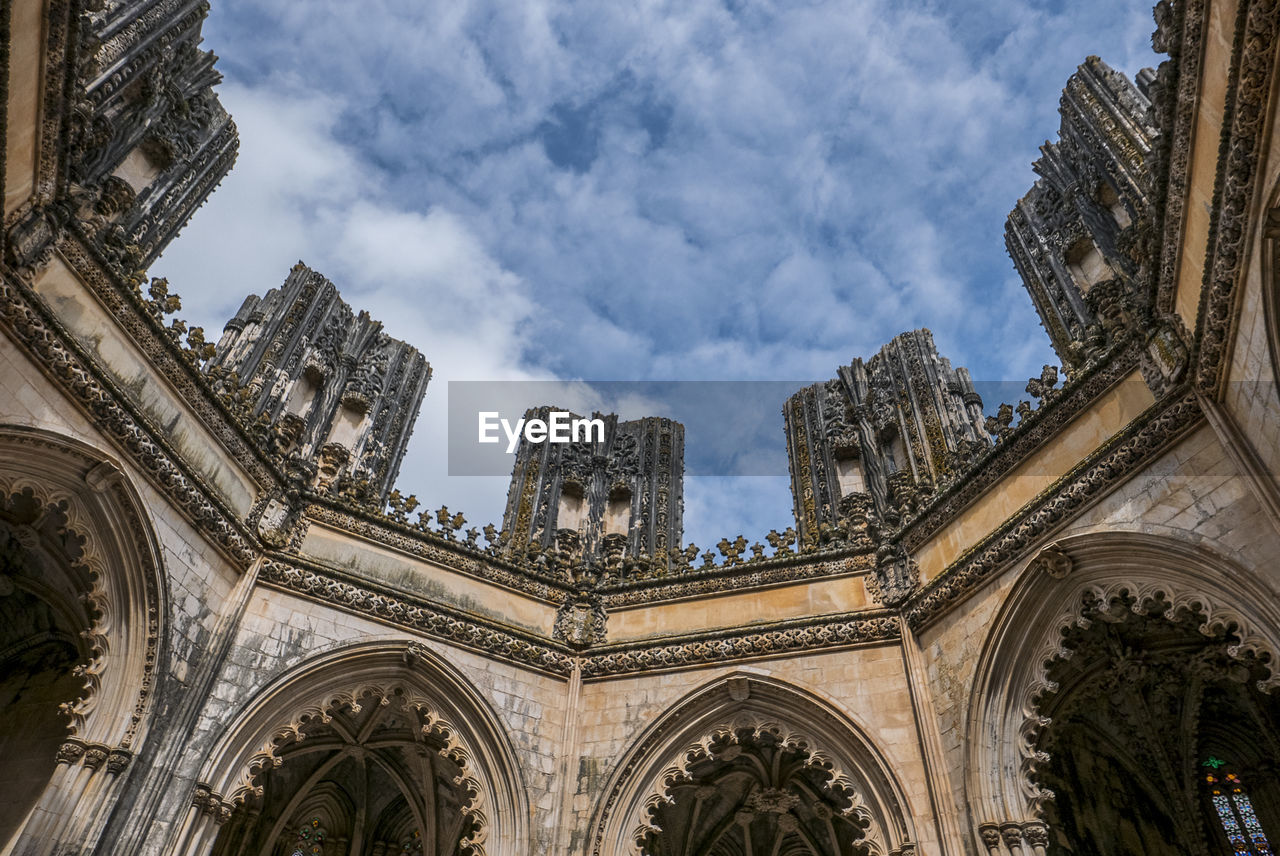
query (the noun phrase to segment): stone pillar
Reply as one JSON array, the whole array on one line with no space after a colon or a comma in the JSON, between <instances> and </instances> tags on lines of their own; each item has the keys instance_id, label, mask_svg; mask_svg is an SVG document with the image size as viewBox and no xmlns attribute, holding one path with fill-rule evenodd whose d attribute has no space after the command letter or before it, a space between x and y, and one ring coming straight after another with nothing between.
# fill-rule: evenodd
<instances>
[{"instance_id":1,"label":"stone pillar","mask_svg":"<svg viewBox=\"0 0 1280 856\"><path fill-rule=\"evenodd\" d=\"M3 856L45 856L51 852L92 850L100 835L108 813L117 796L117 783L132 756L127 750L71 738L60 747L54 772L43 794L6 850Z\"/></svg>"}]
</instances>

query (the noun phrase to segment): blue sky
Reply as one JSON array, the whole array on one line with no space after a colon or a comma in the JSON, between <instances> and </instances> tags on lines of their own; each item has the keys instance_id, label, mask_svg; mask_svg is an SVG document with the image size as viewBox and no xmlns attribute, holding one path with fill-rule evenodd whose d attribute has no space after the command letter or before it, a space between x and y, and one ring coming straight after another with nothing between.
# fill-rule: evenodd
<instances>
[{"instance_id":1,"label":"blue sky","mask_svg":"<svg viewBox=\"0 0 1280 856\"><path fill-rule=\"evenodd\" d=\"M1131 74L1160 60L1150 52L1150 0L891 2L874 1L630 3L212 0L204 44L220 56L221 97L241 130L238 167L153 269L182 294L187 320L218 332L244 297L278 285L298 258L331 277L347 300L423 351L436 370L399 483L433 508L444 502L476 523L499 520L507 486L503 477L447 478L444 405L449 380L824 380L855 356L869 356L896 333L927 325L943 354L981 380L1022 380L1054 359L1002 244L1003 218L1035 178L1030 166L1042 141L1056 135L1058 96L1069 74L1090 53ZM741 532L753 540L792 521L785 478L689 479L686 488L686 536L704 545ZM643 402L621 402L624 417L642 415Z\"/></svg>"}]
</instances>

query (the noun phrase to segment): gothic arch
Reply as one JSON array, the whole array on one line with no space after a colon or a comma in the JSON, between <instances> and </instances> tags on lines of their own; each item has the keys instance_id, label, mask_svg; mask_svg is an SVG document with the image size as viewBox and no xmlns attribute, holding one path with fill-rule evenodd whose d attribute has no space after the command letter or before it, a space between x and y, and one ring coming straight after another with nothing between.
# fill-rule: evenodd
<instances>
[{"instance_id":1,"label":"gothic arch","mask_svg":"<svg viewBox=\"0 0 1280 856\"><path fill-rule=\"evenodd\" d=\"M73 439L30 428L0 425L0 539L9 555L0 574L5 601L24 599L15 609L30 616L33 606L46 614L44 635L59 635L76 648L73 690L60 706L68 727L48 786L32 790L33 807L0 852L19 852L24 842L93 840L104 812L100 809L114 800L119 781L147 735L158 673L162 672L167 650L161 628L167 599L161 552L142 500L118 464L98 450ZM71 779L82 779L86 768L90 780L69 795L66 786ZM11 639L10 650L20 650L25 643Z\"/></svg>"},{"instance_id":2,"label":"gothic arch","mask_svg":"<svg viewBox=\"0 0 1280 856\"><path fill-rule=\"evenodd\" d=\"M261 776L282 765L282 756L306 744L308 735L317 725L334 723L336 727L353 717L372 716L374 708L394 709L410 719L425 750L432 750L451 765L466 802L461 808L470 820L465 839L474 856L518 856L527 841L527 796L516 757L504 729L490 706L456 668L423 644L398 638L338 647L309 658L259 691L236 714L206 760L177 853L208 854L220 827L248 799L262 795ZM385 822L421 826L430 820L409 804ZM378 758L379 767L407 793L406 772ZM347 755L364 753L363 746L344 749Z\"/></svg>"},{"instance_id":3,"label":"gothic arch","mask_svg":"<svg viewBox=\"0 0 1280 856\"><path fill-rule=\"evenodd\" d=\"M844 801L843 813L866 827L864 843L877 856L912 852L916 834L905 794L885 759L862 730L846 716L812 694L769 676L739 672L719 678L688 694L646 729L622 758L593 814L591 856L632 856L641 852L638 835L651 823L653 809L672 802L666 786L686 778L698 758L706 759L716 741L736 740L735 735L767 735L772 744L787 747L807 756L805 763L827 773L827 786L834 797Z\"/></svg>"},{"instance_id":4,"label":"gothic arch","mask_svg":"<svg viewBox=\"0 0 1280 856\"><path fill-rule=\"evenodd\" d=\"M966 726L966 794L972 829L981 847L997 853L1001 839L1013 849L1025 840L1040 854L1045 835L1041 814L1046 796L1035 783L1036 768L1048 759L1036 750L1037 738L1048 722L1038 714L1036 699L1057 688L1047 675L1048 664L1071 656L1063 646L1063 632L1069 628L1086 626L1080 612L1085 601L1108 603L1125 593L1132 599L1134 613L1154 609L1168 618L1203 615L1200 632L1206 635L1230 631L1239 641L1227 651L1233 658L1255 657L1270 666L1270 675L1258 685L1267 692L1280 684L1280 602L1255 574L1205 549L1176 539L1133 532L1097 532L1066 537L1031 558L993 622L976 669Z\"/></svg>"}]
</instances>

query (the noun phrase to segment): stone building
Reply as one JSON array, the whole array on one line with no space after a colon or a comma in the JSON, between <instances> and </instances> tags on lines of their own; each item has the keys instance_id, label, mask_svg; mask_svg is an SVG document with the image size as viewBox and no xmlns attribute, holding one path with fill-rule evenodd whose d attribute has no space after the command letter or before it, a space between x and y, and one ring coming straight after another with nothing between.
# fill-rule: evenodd
<instances>
[{"instance_id":1,"label":"stone building","mask_svg":"<svg viewBox=\"0 0 1280 856\"><path fill-rule=\"evenodd\" d=\"M424 357L345 304L325 277L300 265L263 298L250 298L217 344L173 317L179 298L143 272L232 165L237 135L216 97L213 56L200 49L201 0L14 0L3 4L4 213L0 283L0 854L368 854L620 856L1190 854L1266 854L1280 832L1280 567L1280 285L1280 145L1273 149L1280 5L1273 0L1160 0L1153 43L1168 59L1133 82L1091 57L1066 84L1058 141L1044 147L1036 183L1010 214L1005 242L1063 365L1029 381L1027 401L981 404L965 372L938 354L927 331L907 333L784 404L797 521L753 545L740 536L704 551L681 540L682 427L664 420L609 421L605 438L553 450L529 444L519 452L502 532L443 509L414 516L416 501L391 488L430 373Z\"/></svg>"}]
</instances>

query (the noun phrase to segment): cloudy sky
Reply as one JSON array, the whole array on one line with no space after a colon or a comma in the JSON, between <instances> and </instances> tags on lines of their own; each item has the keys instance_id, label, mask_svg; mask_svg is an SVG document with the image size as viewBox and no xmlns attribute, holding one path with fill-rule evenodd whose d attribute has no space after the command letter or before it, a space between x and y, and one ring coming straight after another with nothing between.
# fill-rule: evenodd
<instances>
[{"instance_id":1,"label":"cloudy sky","mask_svg":"<svg viewBox=\"0 0 1280 856\"><path fill-rule=\"evenodd\" d=\"M1002 245L1003 218L1032 181L1037 146L1057 133L1057 98L1070 72L1090 53L1131 74L1159 59L1150 52L1151 0L841 0L783 3L748 0L601 3L459 0L212 0L204 44L220 56L221 98L241 129L238 166L151 273L168 276L189 320L217 332L246 295L277 286L299 258L331 278L347 300L423 351L436 370L399 483L433 509L444 501L477 524L501 519L505 477L447 477L445 406L449 381L549 379L817 382L855 356L868 357L897 332L927 325L944 355L986 380L1023 380L1054 359ZM686 538L705 545L741 532L753 540L792 521L785 477L689 478L686 487ZM781 398L773 431L782 443ZM740 417L726 407L726 434Z\"/></svg>"}]
</instances>

